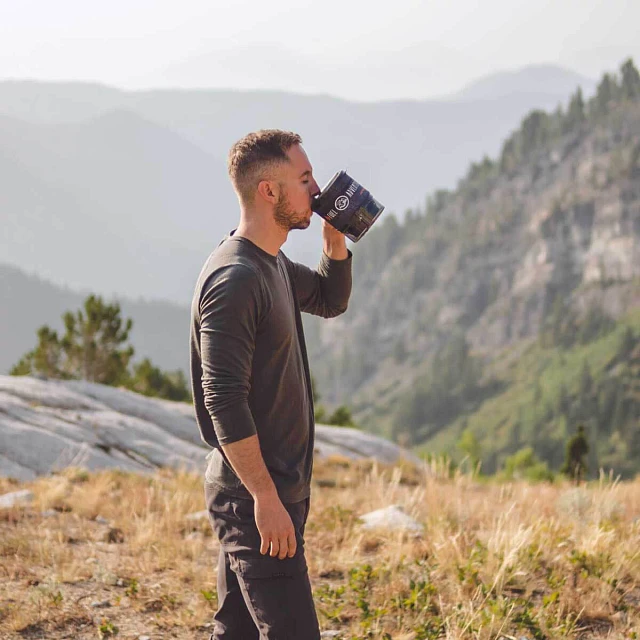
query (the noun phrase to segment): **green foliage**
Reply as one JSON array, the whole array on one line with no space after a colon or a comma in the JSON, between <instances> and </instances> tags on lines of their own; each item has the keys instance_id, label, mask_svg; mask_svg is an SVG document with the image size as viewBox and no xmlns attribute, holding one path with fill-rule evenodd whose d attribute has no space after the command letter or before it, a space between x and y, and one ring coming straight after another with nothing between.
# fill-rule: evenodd
<instances>
[{"instance_id":1,"label":"green foliage","mask_svg":"<svg viewBox=\"0 0 640 640\"><path fill-rule=\"evenodd\" d=\"M507 458L519 453L522 458L508 460L509 469L536 462L521 450L526 444L538 461L546 463L548 471L557 472L566 466L565 449L577 426L583 423L589 442L589 449L584 454L584 473L596 474L600 467L629 478L640 471L640 332L640 313L616 322L613 329L584 344L578 342L567 348L545 347L537 343L518 353L518 358L505 368L500 359L491 366L502 370L499 391L457 420L447 425L424 445L425 451L439 452L450 451L459 441L459 434L466 430L473 432L482 451L482 472L490 474L505 468ZM524 477L544 476L544 469L539 468ZM508 351L503 356L509 361Z\"/></svg>"},{"instance_id":2,"label":"green foliage","mask_svg":"<svg viewBox=\"0 0 640 640\"><path fill-rule=\"evenodd\" d=\"M346 405L342 405L336 408L333 412L329 414L323 405L315 404L315 422L328 425L360 428L354 421L350 410ZM314 376L311 376L312 393L315 403L320 401L321 397L317 390L317 385Z\"/></svg>"},{"instance_id":3,"label":"green foliage","mask_svg":"<svg viewBox=\"0 0 640 640\"><path fill-rule=\"evenodd\" d=\"M100 623L98 627L98 633L100 638L111 637L119 634L119 628L115 624L106 618L103 618Z\"/></svg>"},{"instance_id":4,"label":"green foliage","mask_svg":"<svg viewBox=\"0 0 640 640\"><path fill-rule=\"evenodd\" d=\"M64 379L82 379L109 385L116 385L125 382L127 375L127 368L134 351L131 346L123 346L128 339L132 324L131 318L123 322L120 316L120 307L118 303L107 304L98 296L91 295L85 300L83 308L74 313L66 312L63 316L65 334L59 339L57 332L44 325L38 331L38 343L35 349L25 355L11 371L13 375L36 373L49 377Z\"/></svg>"},{"instance_id":5,"label":"green foliage","mask_svg":"<svg viewBox=\"0 0 640 640\"><path fill-rule=\"evenodd\" d=\"M354 279L358 285L354 289L353 297L356 304L359 296L366 296L366 285L392 258L404 242L428 231L439 236L438 243L446 236L443 229L434 228L436 222L446 222L444 215L449 204L459 195L470 201L486 193L500 175L510 175L524 163L528 162L539 152L549 152L553 145L562 144L566 137L582 130L585 122L594 121L606 117L619 103L640 100L640 75L632 60L628 59L621 65L620 75L608 73L603 75L595 95L587 104L579 87L571 97L565 111L560 105L553 113L537 109L530 112L523 118L519 127L505 141L497 161L485 155L479 162L472 162L459 186L459 191L437 190L428 197L423 211L408 210L401 225L393 215L386 215L367 236L367 242L353 249L357 252L357 259L354 263ZM633 176L634 158L625 163L625 170L631 170ZM636 161L640 172L640 144ZM429 254L429 247L425 245L425 254Z\"/></svg>"},{"instance_id":6,"label":"green foliage","mask_svg":"<svg viewBox=\"0 0 640 640\"><path fill-rule=\"evenodd\" d=\"M638 100L640 96L640 75L632 60L628 59L621 66L620 71L621 81L613 74L604 74L598 86L595 96L586 104L580 87L571 97L565 114L560 106L554 113L537 110L532 111L523 119L519 128L504 142L498 164L501 174L512 174L518 166L530 159L533 153L555 141L560 141L563 136L580 131L588 120L596 120L607 116L615 105L621 102ZM469 175L477 171L477 165L472 164Z\"/></svg>"},{"instance_id":7,"label":"green foliage","mask_svg":"<svg viewBox=\"0 0 640 640\"><path fill-rule=\"evenodd\" d=\"M464 179L460 182L459 189L463 196L468 200L473 200L487 194L499 174L499 167L497 163L486 155L479 163L472 162ZM442 204L437 202L433 204L439 204L442 209Z\"/></svg>"},{"instance_id":8,"label":"green foliage","mask_svg":"<svg viewBox=\"0 0 640 640\"><path fill-rule=\"evenodd\" d=\"M484 371L480 361L458 347L459 358L446 354L444 344L430 362L419 363L409 348L411 337L430 331L437 322L440 286L451 278L440 269L444 262L450 271L463 266L506 239L504 231L522 208L509 191L508 177L517 173L524 179L551 178L550 170L570 154L588 131L594 131L595 152L621 156L616 180L640 179L640 143L631 138L619 141L608 133L620 134L627 113L636 114L638 71L630 59L615 73L604 74L593 97L587 101L578 88L567 103L552 111L532 110L505 142L498 160L487 157L472 163L456 191L437 191L429 196L423 211L408 210L401 225L391 215L368 235L368 242L357 246L354 267L354 307L367 297L382 271L406 242L413 251L407 268L386 270L385 277L393 275L392 287L384 286L377 308L370 313L367 329L383 318L389 327L397 317L404 336L386 341L383 353L370 349L366 330L355 335L340 357L322 372L321 382L337 391L347 379L350 388L362 389L384 359L394 360L395 368L415 372L412 390L399 394L379 384L380 400L376 400L376 430L406 445L420 445L423 452L458 452L471 458L476 444L481 452L483 472L492 473L502 468L506 457L515 454L526 444L554 472L563 467L565 443L577 424L584 422L592 444L587 461L591 474L602 464L628 476L640 468L629 452L640 451L639 390L634 378L640 370L632 354L639 329L625 328L624 335L605 307L595 306L578 311L569 304L569 292L579 285L568 261L554 259L555 269L551 283L558 295L550 298L537 344L528 348L519 343L529 367L525 372L505 361ZM541 222L543 235L550 239L569 238L574 222L585 232L592 222L588 209L598 207L596 200L582 202L582 195L569 190L559 195L550 215ZM480 219L470 201L499 183L504 202L490 203L490 215ZM487 292L477 299L492 301L510 285L492 274L486 280ZM479 303L468 309L461 324L476 318L483 309ZM607 166L597 167L593 185L606 179ZM408 326L405 300L415 303ZM632 185L624 185L622 198L633 198ZM505 226L500 222L499 209L505 209ZM364 393L360 397L364 403L371 399ZM614 282L603 275L605 286Z\"/></svg>"},{"instance_id":9,"label":"green foliage","mask_svg":"<svg viewBox=\"0 0 640 640\"><path fill-rule=\"evenodd\" d=\"M354 421L350 409L344 405L339 406L330 414L328 414L325 408L321 405L316 408L315 415L315 422L328 425L360 428Z\"/></svg>"},{"instance_id":10,"label":"green foliage","mask_svg":"<svg viewBox=\"0 0 640 640\"><path fill-rule=\"evenodd\" d=\"M452 421L467 408L468 404L478 401L482 394L480 383L482 372L482 363L471 355L469 344L463 332L455 332L452 336L436 354L427 373L415 383L414 388L407 394L400 398L394 419L394 425L391 437L404 444L417 444Z\"/></svg>"},{"instance_id":11,"label":"green foliage","mask_svg":"<svg viewBox=\"0 0 640 640\"><path fill-rule=\"evenodd\" d=\"M597 88L596 93L590 105L591 114L595 117L601 117L606 115L609 111L613 102L619 97L619 87L617 83L615 75L605 73Z\"/></svg>"},{"instance_id":12,"label":"green foliage","mask_svg":"<svg viewBox=\"0 0 640 640\"><path fill-rule=\"evenodd\" d=\"M327 424L331 425L342 426L348 426L352 427L356 426L353 420L350 409L344 405L342 405L335 409L335 411L329 416Z\"/></svg>"},{"instance_id":13,"label":"green foliage","mask_svg":"<svg viewBox=\"0 0 640 640\"><path fill-rule=\"evenodd\" d=\"M136 598L140 590L140 586L138 580L133 577L129 582L128 586L125 590L125 596L132 598Z\"/></svg>"},{"instance_id":14,"label":"green foliage","mask_svg":"<svg viewBox=\"0 0 640 640\"><path fill-rule=\"evenodd\" d=\"M586 115L585 104L581 88L578 88L575 93L571 96L566 115L562 123L562 127L563 133L568 133L580 128L586 120Z\"/></svg>"},{"instance_id":15,"label":"green foliage","mask_svg":"<svg viewBox=\"0 0 640 640\"><path fill-rule=\"evenodd\" d=\"M540 329L539 339L542 346L547 347L559 347L567 349L577 344L585 345L610 333L615 327L615 322L600 306L592 305L580 319L576 313L565 299L560 295L555 298L551 311Z\"/></svg>"},{"instance_id":16,"label":"green foliage","mask_svg":"<svg viewBox=\"0 0 640 640\"><path fill-rule=\"evenodd\" d=\"M544 481L552 481L554 477L552 472L549 469L547 463L539 460L532 447L526 447L521 449L512 455L506 458L504 466L503 476L507 479L524 479L535 482Z\"/></svg>"},{"instance_id":17,"label":"green foliage","mask_svg":"<svg viewBox=\"0 0 640 640\"><path fill-rule=\"evenodd\" d=\"M155 367L148 358L133 366L133 373L129 369L130 361L134 353L133 347L127 343L133 324L131 319L123 320L119 303L106 303L100 296L89 295L85 300L82 308L74 312L67 311L62 315L66 333L61 337L47 325L39 328L37 334L38 341L36 347L23 356L11 370L10 375L39 375L55 379L81 379L112 386L123 386L145 395L185 401L191 399L184 374L180 371L166 373Z\"/></svg>"},{"instance_id":18,"label":"green foliage","mask_svg":"<svg viewBox=\"0 0 640 640\"><path fill-rule=\"evenodd\" d=\"M477 438L475 433L468 428L466 428L463 432L457 444L458 449L469 459L472 468L476 468L481 460L481 451L482 449L480 443Z\"/></svg>"},{"instance_id":19,"label":"green foliage","mask_svg":"<svg viewBox=\"0 0 640 640\"><path fill-rule=\"evenodd\" d=\"M23 356L19 361L10 371L10 375L28 375L36 372L49 377L65 379L71 377L63 368L62 364L63 352L62 346L56 332L52 330L47 326L42 326L37 330L38 343L37 347Z\"/></svg>"},{"instance_id":20,"label":"green foliage","mask_svg":"<svg viewBox=\"0 0 640 640\"><path fill-rule=\"evenodd\" d=\"M321 616L334 623L341 623L343 612L346 604L344 596L347 588L343 585L334 588L330 584L325 584L320 586L315 590L314 597L317 603L318 612Z\"/></svg>"},{"instance_id":21,"label":"green foliage","mask_svg":"<svg viewBox=\"0 0 640 640\"><path fill-rule=\"evenodd\" d=\"M136 392L144 395L163 398L176 401L189 401L191 396L189 391L184 373L180 370L173 372L164 372L157 367L147 358L133 366L133 373L126 386Z\"/></svg>"},{"instance_id":22,"label":"green foliage","mask_svg":"<svg viewBox=\"0 0 640 640\"><path fill-rule=\"evenodd\" d=\"M401 226L394 215L385 216L381 219L367 236L368 242L354 249L357 253L358 260L354 260L354 278L360 281L366 280L368 276L373 276L379 272L396 252L402 244L407 236L407 228L419 220L419 215L414 216L413 212L409 211L405 220L405 225ZM355 289L353 294L359 293Z\"/></svg>"},{"instance_id":23,"label":"green foliage","mask_svg":"<svg viewBox=\"0 0 640 640\"><path fill-rule=\"evenodd\" d=\"M605 336L615 329L615 321L606 313L602 307L594 305L589 308L584 316L578 323L578 330L576 338L577 344L584 345Z\"/></svg>"},{"instance_id":24,"label":"green foliage","mask_svg":"<svg viewBox=\"0 0 640 640\"><path fill-rule=\"evenodd\" d=\"M211 606L212 610L216 610L218 607L218 600L217 591L214 589L208 590L210 589L201 589L200 593L209 606Z\"/></svg>"},{"instance_id":25,"label":"green foliage","mask_svg":"<svg viewBox=\"0 0 640 640\"><path fill-rule=\"evenodd\" d=\"M628 58L622 65L620 71L622 80L621 81L621 96L623 100L635 100L640 98L640 75L631 58Z\"/></svg>"}]
</instances>

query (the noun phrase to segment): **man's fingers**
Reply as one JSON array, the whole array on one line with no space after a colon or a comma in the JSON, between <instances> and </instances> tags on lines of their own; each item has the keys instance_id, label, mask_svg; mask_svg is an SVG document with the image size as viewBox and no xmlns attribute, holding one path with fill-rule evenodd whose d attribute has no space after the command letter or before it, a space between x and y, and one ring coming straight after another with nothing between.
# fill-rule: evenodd
<instances>
[{"instance_id":1,"label":"man's fingers","mask_svg":"<svg viewBox=\"0 0 640 640\"><path fill-rule=\"evenodd\" d=\"M268 552L269 548L269 539L267 538L263 535L261 535L261 541L260 552L263 556L264 555Z\"/></svg>"},{"instance_id":2,"label":"man's fingers","mask_svg":"<svg viewBox=\"0 0 640 640\"><path fill-rule=\"evenodd\" d=\"M290 558L294 556L296 552L297 546L297 542L294 530L289 534L288 541L288 555Z\"/></svg>"},{"instance_id":3,"label":"man's fingers","mask_svg":"<svg viewBox=\"0 0 640 640\"><path fill-rule=\"evenodd\" d=\"M278 555L279 551L279 542L277 538L273 538L271 541L271 548L270 555L271 557L275 557Z\"/></svg>"},{"instance_id":4,"label":"man's fingers","mask_svg":"<svg viewBox=\"0 0 640 640\"><path fill-rule=\"evenodd\" d=\"M288 541L287 537L284 537L280 539L279 551L278 558L281 560L287 557L288 553Z\"/></svg>"}]
</instances>

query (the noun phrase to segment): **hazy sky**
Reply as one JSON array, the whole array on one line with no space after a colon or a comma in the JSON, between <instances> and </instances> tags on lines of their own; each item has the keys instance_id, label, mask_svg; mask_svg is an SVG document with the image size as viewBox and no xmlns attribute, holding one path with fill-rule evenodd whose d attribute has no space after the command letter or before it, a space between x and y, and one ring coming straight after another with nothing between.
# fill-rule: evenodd
<instances>
[{"instance_id":1,"label":"hazy sky","mask_svg":"<svg viewBox=\"0 0 640 640\"><path fill-rule=\"evenodd\" d=\"M126 88L179 87L271 88L302 92L327 93L354 99L424 98L454 92L470 80L495 71L542 63L559 64L594 78L615 67L630 54L640 61L640 0L394 0L372 6L371 0L237 0L226 2L211 0L115 0L96 2L85 0L0 0L0 78L19 78L93 80Z\"/></svg>"}]
</instances>

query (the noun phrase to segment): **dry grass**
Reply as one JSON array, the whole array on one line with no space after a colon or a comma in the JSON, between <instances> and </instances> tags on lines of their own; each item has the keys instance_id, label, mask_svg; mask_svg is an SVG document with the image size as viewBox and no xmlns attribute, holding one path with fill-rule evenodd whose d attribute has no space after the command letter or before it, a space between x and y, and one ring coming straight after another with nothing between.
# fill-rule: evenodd
<instances>
[{"instance_id":1,"label":"dry grass","mask_svg":"<svg viewBox=\"0 0 640 640\"><path fill-rule=\"evenodd\" d=\"M587 488L575 489L568 485L482 484L463 474L450 479L445 469L384 468L371 463L355 464L335 459L316 465L315 485L306 538L309 567L322 629L340 629L345 640L365 639L422 640L439 638L472 639L640 638L640 482L620 484L605 478ZM144 634L153 638L206 639L216 605L215 570L218 549L207 521L187 521L185 515L204 509L202 479L192 474L163 471L148 477L110 471L92 474L73 469L26 485L37 497L31 506L0 511L0 638L135 638ZM400 533L364 532L358 527L358 514L396 503L426 526L425 537L417 538ZM23 487L0 478L0 493Z\"/></svg>"}]
</instances>

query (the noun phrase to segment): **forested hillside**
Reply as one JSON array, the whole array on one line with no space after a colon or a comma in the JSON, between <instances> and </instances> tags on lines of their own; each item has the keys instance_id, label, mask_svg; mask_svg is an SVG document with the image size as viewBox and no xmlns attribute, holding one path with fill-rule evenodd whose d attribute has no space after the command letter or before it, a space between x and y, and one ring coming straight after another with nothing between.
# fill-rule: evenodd
<instances>
[{"instance_id":1,"label":"forested hillside","mask_svg":"<svg viewBox=\"0 0 640 640\"><path fill-rule=\"evenodd\" d=\"M476 440L489 471L499 467L507 455L528 444L555 469L560 465L564 440L580 420L587 421L598 446L592 448L591 464L610 463L627 473L640 469L636 450L640 401L633 379L637 372L638 322L632 311L640 306L640 74L629 59L616 74L604 75L593 98L585 100L580 90L554 112L532 111L505 142L498 157L473 162L455 190L434 192L423 210L408 212L402 224L387 216L354 249L355 289L348 314L327 324L308 323L314 372L326 401L351 404L360 420L375 430L432 450L452 449L467 428L464 442Z\"/></svg>"}]
</instances>

